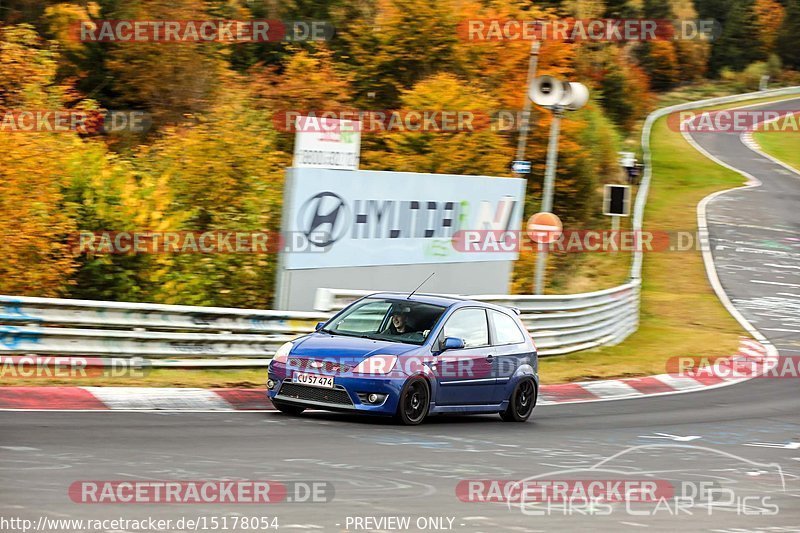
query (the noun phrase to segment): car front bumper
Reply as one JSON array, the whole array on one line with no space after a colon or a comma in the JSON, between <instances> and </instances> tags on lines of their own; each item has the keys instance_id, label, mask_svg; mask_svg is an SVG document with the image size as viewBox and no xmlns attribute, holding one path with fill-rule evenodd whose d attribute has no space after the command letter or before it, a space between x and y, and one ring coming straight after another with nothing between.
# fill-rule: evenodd
<instances>
[{"instance_id":1,"label":"car front bumper","mask_svg":"<svg viewBox=\"0 0 800 533\"><path fill-rule=\"evenodd\" d=\"M273 388L266 393L270 399L293 405L328 410L358 412L380 415L392 415L396 414L399 398L405 379L378 377L359 377L334 375L334 389L295 383L285 372L275 371L271 367L267 378L273 381ZM364 398L370 394L376 394L382 397L380 402L370 403Z\"/></svg>"}]
</instances>

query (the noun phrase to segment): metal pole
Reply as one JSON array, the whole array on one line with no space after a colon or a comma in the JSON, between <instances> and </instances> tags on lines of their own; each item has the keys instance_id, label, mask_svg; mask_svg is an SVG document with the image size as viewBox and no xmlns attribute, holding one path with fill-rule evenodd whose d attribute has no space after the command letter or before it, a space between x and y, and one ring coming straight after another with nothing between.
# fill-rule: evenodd
<instances>
[{"instance_id":1,"label":"metal pole","mask_svg":"<svg viewBox=\"0 0 800 533\"><path fill-rule=\"evenodd\" d=\"M620 216L612 215L612 241L616 244L619 238L620 220ZM616 253L616 247L610 252L612 253Z\"/></svg>"},{"instance_id":2,"label":"metal pole","mask_svg":"<svg viewBox=\"0 0 800 533\"><path fill-rule=\"evenodd\" d=\"M536 76L540 46L540 41L534 40L531 45L528 70L527 85L524 100L522 119L518 141L516 156L516 160L524 160L528 135L530 119L531 101L528 95Z\"/></svg>"},{"instance_id":3,"label":"metal pole","mask_svg":"<svg viewBox=\"0 0 800 533\"><path fill-rule=\"evenodd\" d=\"M558 148L558 137L559 133L561 116L563 112L562 108L558 106L552 108L553 116L550 131L545 173L541 212L548 212L552 210L553 194ZM538 295L543 294L544 275L548 252L548 245L544 245L540 244L537 256L535 276L534 293Z\"/></svg>"}]
</instances>

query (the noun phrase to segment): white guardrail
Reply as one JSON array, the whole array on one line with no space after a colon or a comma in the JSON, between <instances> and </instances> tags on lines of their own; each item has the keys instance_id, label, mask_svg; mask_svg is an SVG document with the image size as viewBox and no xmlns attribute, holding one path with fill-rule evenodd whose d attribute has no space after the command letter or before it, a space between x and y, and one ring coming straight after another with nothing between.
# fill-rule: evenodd
<instances>
[{"instance_id":1,"label":"white guardrail","mask_svg":"<svg viewBox=\"0 0 800 533\"><path fill-rule=\"evenodd\" d=\"M531 334L541 355L558 355L619 342L635 331L638 325L639 280L627 284L597 292L567 295L546 295L538 296L516 295L469 295L461 297L519 309L521 319ZM333 289L318 289L316 299L315 308L327 311L337 311L356 299L372 293L372 291Z\"/></svg>"},{"instance_id":2,"label":"white guardrail","mask_svg":"<svg viewBox=\"0 0 800 533\"><path fill-rule=\"evenodd\" d=\"M264 363L245 359L269 359L280 344L313 330L316 323L327 319L350 302L375 291L360 291L320 289L316 300L326 303L317 312L264 311L240 309L4 296L0 296L0 354L50 354L97 357L138 357L152 359L182 359L182 361L154 361L152 366L260 366ZM542 355L555 355L612 343L623 339L637 328L639 281L615 288L586 294L555 296L480 295L463 297L519 308L524 323L534 337Z\"/></svg>"},{"instance_id":3,"label":"white guardrail","mask_svg":"<svg viewBox=\"0 0 800 533\"><path fill-rule=\"evenodd\" d=\"M148 358L153 366L204 367L264 366L279 345L300 335L313 331L316 322L323 321L350 302L370 292L339 289L320 289L317 295L316 312L298 312L130 303L4 296L0 296L0 354L47 354L103 357ZM638 328L642 259L642 251L636 251L633 256L629 283L597 292L568 295L472 295L467 298L518 308L542 355L556 355L619 343ZM800 93L800 87L788 88L712 99L673 106L655 111L646 118L642 134L645 169L635 202L633 221L633 231L641 231L646 201L651 177L649 136L656 120L672 112L772 96Z\"/></svg>"}]
</instances>

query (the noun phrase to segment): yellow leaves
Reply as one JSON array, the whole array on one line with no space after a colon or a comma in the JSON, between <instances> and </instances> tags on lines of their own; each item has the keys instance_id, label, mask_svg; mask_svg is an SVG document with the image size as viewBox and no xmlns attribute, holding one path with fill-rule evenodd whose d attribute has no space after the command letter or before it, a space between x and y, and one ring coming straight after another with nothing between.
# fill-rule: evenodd
<instances>
[{"instance_id":1,"label":"yellow leaves","mask_svg":"<svg viewBox=\"0 0 800 533\"><path fill-rule=\"evenodd\" d=\"M61 48L76 51L84 51L86 46L73 36L71 25L78 22L89 20L90 16L89 11L80 5L66 3L47 6L44 13L44 18L47 24L50 33L54 35ZM95 3L93 6L86 6L95 11L98 9Z\"/></svg>"},{"instance_id":2,"label":"yellow leaves","mask_svg":"<svg viewBox=\"0 0 800 533\"><path fill-rule=\"evenodd\" d=\"M0 170L0 257L0 293L51 296L63 295L70 276L76 265L66 243L67 238L75 229L75 225L63 208L62 187L70 151L78 146L60 134L0 134L0 151L4 158Z\"/></svg>"},{"instance_id":3,"label":"yellow leaves","mask_svg":"<svg viewBox=\"0 0 800 533\"><path fill-rule=\"evenodd\" d=\"M0 109L18 107L28 104L42 105L47 99L48 89L54 81L56 70L55 54L47 48L30 25L0 27Z\"/></svg>"},{"instance_id":4,"label":"yellow leaves","mask_svg":"<svg viewBox=\"0 0 800 533\"><path fill-rule=\"evenodd\" d=\"M492 131L486 119L481 123L480 118L488 116L497 110L496 101L489 95L450 74L442 73L422 81L410 90L404 92L401 98L402 110L422 112L427 111L453 111L470 112L479 119L474 121L475 131L470 131L466 126L460 129L456 123L451 131L397 131L379 135L386 148L362 150L362 167L387 170L463 174L507 175L511 150L496 131ZM443 125L444 121L440 120L436 124Z\"/></svg>"},{"instance_id":5,"label":"yellow leaves","mask_svg":"<svg viewBox=\"0 0 800 533\"><path fill-rule=\"evenodd\" d=\"M775 49L776 40L785 16L785 11L782 5L776 0L756 0L753 7L758 27L759 36L763 50L767 53L772 53Z\"/></svg>"}]
</instances>

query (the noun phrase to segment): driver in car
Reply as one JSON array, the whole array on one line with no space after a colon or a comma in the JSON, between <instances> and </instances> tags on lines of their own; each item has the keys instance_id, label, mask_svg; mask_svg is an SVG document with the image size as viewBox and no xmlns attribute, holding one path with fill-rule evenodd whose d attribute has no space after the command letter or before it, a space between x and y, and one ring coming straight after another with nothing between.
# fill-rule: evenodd
<instances>
[{"instance_id":1,"label":"driver in car","mask_svg":"<svg viewBox=\"0 0 800 533\"><path fill-rule=\"evenodd\" d=\"M408 323L408 319L410 312L410 307L403 307L396 310L392 316L386 332L392 335L402 335L412 333L412 331Z\"/></svg>"},{"instance_id":2,"label":"driver in car","mask_svg":"<svg viewBox=\"0 0 800 533\"><path fill-rule=\"evenodd\" d=\"M403 306L396 309L391 317L389 325L386 329L384 333L394 336L418 340L424 340L426 334L420 331L413 324L413 319L411 316L411 308L407 306Z\"/></svg>"}]
</instances>

